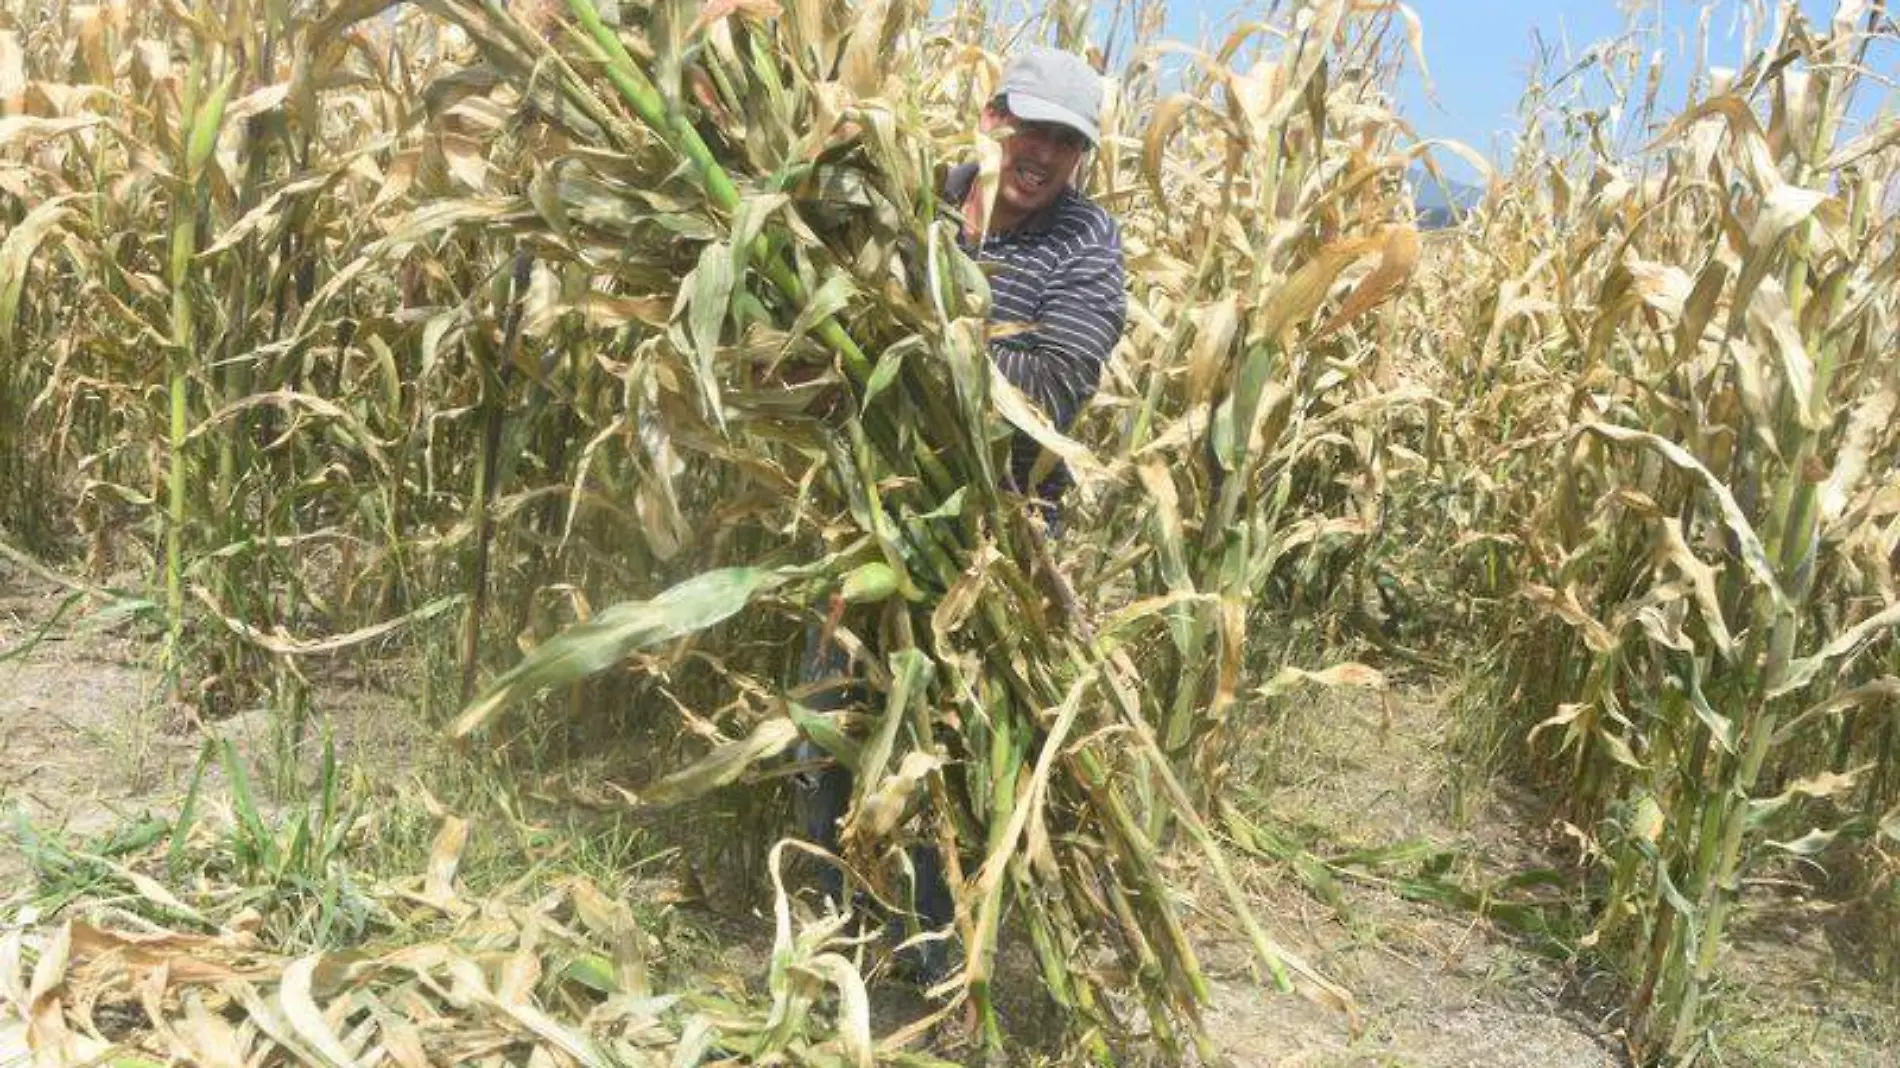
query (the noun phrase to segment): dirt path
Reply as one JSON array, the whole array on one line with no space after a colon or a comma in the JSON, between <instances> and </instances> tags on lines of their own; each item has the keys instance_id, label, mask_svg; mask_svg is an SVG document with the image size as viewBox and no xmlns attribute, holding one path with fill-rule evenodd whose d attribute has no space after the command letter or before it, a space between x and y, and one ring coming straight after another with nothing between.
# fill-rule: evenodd
<instances>
[{"instance_id":1,"label":"dirt path","mask_svg":"<svg viewBox=\"0 0 1900 1068\"><path fill-rule=\"evenodd\" d=\"M1361 1019L1356 1037L1340 1014L1302 998L1272 994L1241 975L1220 983L1210 1025L1234 1063L1246 1066L1404 1065L1419 1068L1606 1068L1623 1063L1605 1030L1570 1007L1572 977L1474 916L1400 899L1385 889L1343 879L1326 885L1326 902L1282 864L1252 864L1247 877L1273 933L1354 997ZM1383 703L1373 694L1319 694L1297 703L1235 803L1264 826L1290 828L1319 855L1424 842L1451 852L1521 854L1513 810L1494 795L1467 799L1465 820L1453 823L1445 757L1439 751L1444 716L1431 695L1413 692ZM1238 971L1246 946L1228 938L1210 956Z\"/></svg>"},{"instance_id":2,"label":"dirt path","mask_svg":"<svg viewBox=\"0 0 1900 1068\"><path fill-rule=\"evenodd\" d=\"M1236 1064L1255 1066L1406 1066L1410 1068L1605 1068L1626 1063L1617 1014L1621 996L1612 981L1532 952L1529 942L1467 912L1403 900L1383 888L1341 879L1333 905L1324 904L1283 865L1254 865L1249 875L1276 933L1353 994L1363 1015L1363 1032L1349 1037L1336 1015L1297 998L1267 995L1248 982L1223 982L1211 1024ZM1478 883L1553 863L1534 843L1540 824L1536 803L1482 783L1456 787L1444 703L1425 691L1410 691L1385 703L1366 695L1323 694L1289 712L1253 780L1259 823L1296 830L1324 854L1423 842L1458 857L1467 879ZM1900 1038L1900 1011L1829 944L1817 904L1766 900L1756 893L1737 929L1716 1011L1717 1064L1738 1066L1827 1065L1836 1068L1891 1068ZM1226 960L1244 960L1244 946L1223 943Z\"/></svg>"},{"instance_id":3,"label":"dirt path","mask_svg":"<svg viewBox=\"0 0 1900 1068\"><path fill-rule=\"evenodd\" d=\"M23 814L35 827L82 836L93 835L138 816L155 795L171 795L181 772L188 773L198 747L195 738L164 728L148 662L150 648L118 631L100 631L77 637L57 626L24 655L0 663L0 806L7 819L0 837L0 885L12 885L27 868L13 836L15 814ZM0 652L18 649L57 613L65 597L57 588L32 580L0 563Z\"/></svg>"}]
</instances>

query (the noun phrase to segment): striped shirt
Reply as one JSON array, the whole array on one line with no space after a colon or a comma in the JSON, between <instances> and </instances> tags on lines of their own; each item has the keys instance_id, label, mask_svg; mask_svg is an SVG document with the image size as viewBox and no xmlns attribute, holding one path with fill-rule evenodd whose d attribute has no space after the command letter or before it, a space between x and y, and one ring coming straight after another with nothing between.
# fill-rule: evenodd
<instances>
[{"instance_id":1,"label":"striped shirt","mask_svg":"<svg viewBox=\"0 0 1900 1068\"><path fill-rule=\"evenodd\" d=\"M1126 315L1123 251L1118 227L1106 211L1070 187L1053 203L1006 233L989 235L979 248L960 236L963 250L989 269L992 297L989 319L994 324L1026 324L1031 328L992 340L990 352L1001 374L1042 409L1057 429L1066 431L1098 387L1101 369L1121 335ZM1025 486L1042 449L1020 432L1012 443L1010 486ZM945 204L960 208L979 169L973 162L951 169L944 184ZM1037 488L1038 497L1055 502L1070 481L1065 467L1058 462Z\"/></svg>"}]
</instances>

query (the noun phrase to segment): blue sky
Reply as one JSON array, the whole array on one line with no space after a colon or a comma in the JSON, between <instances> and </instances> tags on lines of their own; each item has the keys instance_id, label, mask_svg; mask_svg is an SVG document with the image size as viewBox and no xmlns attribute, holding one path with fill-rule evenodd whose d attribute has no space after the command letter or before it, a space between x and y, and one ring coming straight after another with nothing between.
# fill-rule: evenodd
<instances>
[{"instance_id":1,"label":"blue sky","mask_svg":"<svg viewBox=\"0 0 1900 1068\"><path fill-rule=\"evenodd\" d=\"M1595 41L1619 35L1628 24L1622 9L1635 6L1644 25L1662 27L1661 36L1650 36L1647 49L1662 48L1671 80L1665 83L1666 115L1678 108L1695 58L1698 22L1705 4L1699 0L1646 0L1633 4L1609 0L1408 0L1423 22L1424 49L1437 95L1429 98L1415 71L1408 71L1401 86L1400 107L1420 136L1458 139L1499 161L1508 156L1512 133L1517 127L1515 112L1536 47L1534 33L1553 51L1560 69ZM1238 12L1264 9L1264 4L1223 0L1171 0L1168 36L1195 43L1208 31L1217 42ZM1716 66L1737 66L1742 57L1741 0L1718 0L1713 4L1707 62ZM1889 45L1876 50L1869 65L1891 77L1900 74L1900 49ZM1853 113L1864 120L1892 100L1864 91ZM1803 0L1802 7L1816 21L1825 21L1835 9L1832 0ZM1463 177L1468 172L1449 155L1438 156L1448 173ZM1772 11L1778 0L1763 5Z\"/></svg>"}]
</instances>

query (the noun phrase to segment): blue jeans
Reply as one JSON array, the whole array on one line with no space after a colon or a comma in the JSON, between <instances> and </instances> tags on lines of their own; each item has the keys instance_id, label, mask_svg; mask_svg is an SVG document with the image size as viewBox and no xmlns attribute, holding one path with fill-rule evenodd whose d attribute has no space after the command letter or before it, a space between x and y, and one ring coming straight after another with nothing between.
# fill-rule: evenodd
<instances>
[{"instance_id":1,"label":"blue jeans","mask_svg":"<svg viewBox=\"0 0 1900 1068\"><path fill-rule=\"evenodd\" d=\"M851 771L830 761L827 753L808 739L801 739L793 753L799 764L826 762L819 770L796 776L794 786L800 831L807 840L836 854L840 845L840 826L851 802L853 787ZM835 678L836 684L810 694L804 704L815 711L834 711L866 699L865 686L846 676L850 666L844 651L834 643L824 642L822 630L815 626L806 632L799 670L799 682L804 685ZM954 922L954 903L937 848L927 845L914 845L907 851L915 878L911 915L923 930L938 931ZM950 951L945 940L931 940L905 950L900 959L921 985L932 986L948 973ZM826 864L820 874L822 892L841 905L844 900L844 873L837 865ZM906 915L890 916L886 934L897 944L916 931L906 931Z\"/></svg>"}]
</instances>

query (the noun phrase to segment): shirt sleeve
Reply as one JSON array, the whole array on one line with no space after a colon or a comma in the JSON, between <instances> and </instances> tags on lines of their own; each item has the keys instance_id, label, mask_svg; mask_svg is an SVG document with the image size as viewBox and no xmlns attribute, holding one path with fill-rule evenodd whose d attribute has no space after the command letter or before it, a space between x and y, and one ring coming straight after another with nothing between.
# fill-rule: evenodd
<instances>
[{"instance_id":1,"label":"shirt sleeve","mask_svg":"<svg viewBox=\"0 0 1900 1068\"><path fill-rule=\"evenodd\" d=\"M1123 255L1119 233L1112 220L1104 218L1096 232L1061 241L1057 271L1047 284L1033 329L992 342L992 356L1004 377L1044 410L1058 429L1065 431L1098 388L1101 370L1123 331L1126 313Z\"/></svg>"}]
</instances>

